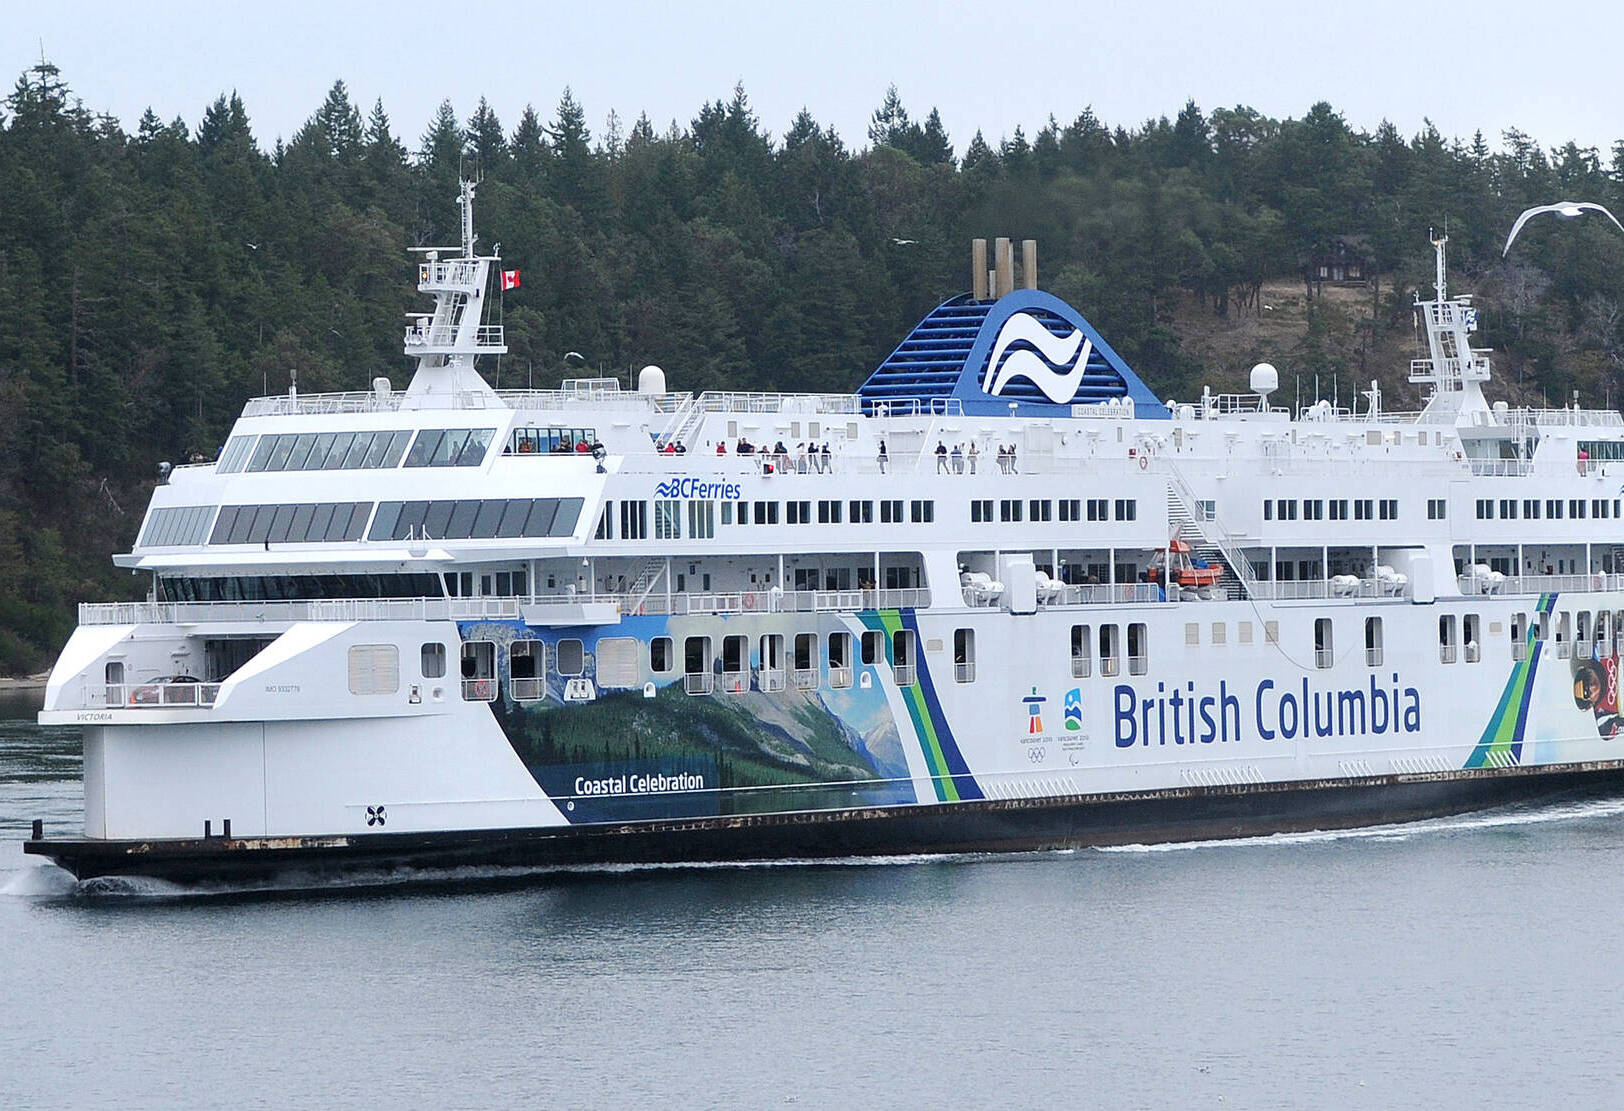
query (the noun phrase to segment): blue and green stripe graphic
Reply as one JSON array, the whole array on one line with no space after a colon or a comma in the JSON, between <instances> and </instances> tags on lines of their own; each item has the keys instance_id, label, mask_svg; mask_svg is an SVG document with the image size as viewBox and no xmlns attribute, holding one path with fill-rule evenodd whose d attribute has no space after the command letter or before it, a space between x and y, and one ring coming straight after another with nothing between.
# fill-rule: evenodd
<instances>
[{"instance_id":1,"label":"blue and green stripe graphic","mask_svg":"<svg viewBox=\"0 0 1624 1111\"><path fill-rule=\"evenodd\" d=\"M864 628L884 633L887 662L894 666L894 635L904 628L913 633L915 642L916 683L898 687L929 768L937 800L947 802L985 798L984 794L971 775L955 741L935 691L933 682L924 658L922 641L913 610L886 609L859 614Z\"/></svg>"},{"instance_id":2,"label":"blue and green stripe graphic","mask_svg":"<svg viewBox=\"0 0 1624 1111\"><path fill-rule=\"evenodd\" d=\"M1524 630L1525 644L1524 658L1515 664L1504 690L1479 742L1465 764L1465 768L1501 767L1520 763L1526 721L1543 643L1537 637L1538 623L1537 618ZM1551 614L1558 594L1543 594L1537 606L1537 614Z\"/></svg>"}]
</instances>

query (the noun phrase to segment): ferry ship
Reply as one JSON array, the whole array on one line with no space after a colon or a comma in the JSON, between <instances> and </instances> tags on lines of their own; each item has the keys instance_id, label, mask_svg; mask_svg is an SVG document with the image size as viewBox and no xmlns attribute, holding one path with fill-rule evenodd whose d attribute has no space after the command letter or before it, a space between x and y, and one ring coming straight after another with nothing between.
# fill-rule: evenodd
<instances>
[{"instance_id":1,"label":"ferry ship","mask_svg":"<svg viewBox=\"0 0 1624 1111\"><path fill-rule=\"evenodd\" d=\"M1279 375L1260 363L1248 394L1160 400L1075 308L1037 288L1035 244L975 241L969 290L922 319L854 394L679 392L652 366L635 383L577 378L554 390L496 391L475 364L506 349L486 307L497 255L476 250L472 184L462 186L460 246L424 251L417 286L435 302L403 335L416 371L402 390L380 377L370 391L251 399L215 460L176 466L156 489L133 550L115 561L151 581L146 601L87 605L50 678L41 723L80 726L84 737L85 830L24 843L77 875L144 874L180 879L364 867L734 860L1055 848L1234 836L1399 821L1576 789L1617 789L1624 767L1617 661L1624 630L1624 420L1613 410L1513 408L1484 398L1491 371L1469 296L1448 296L1444 238L1436 239L1435 296L1415 303L1430 350L1408 373L1427 399L1419 412L1386 411L1375 382L1352 410L1320 398L1294 411L1272 403Z\"/></svg>"}]
</instances>

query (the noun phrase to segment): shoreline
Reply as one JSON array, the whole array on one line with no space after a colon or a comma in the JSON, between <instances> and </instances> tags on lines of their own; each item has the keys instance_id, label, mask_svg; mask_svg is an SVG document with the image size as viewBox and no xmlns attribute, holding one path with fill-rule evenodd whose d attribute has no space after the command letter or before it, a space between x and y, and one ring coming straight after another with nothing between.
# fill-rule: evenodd
<instances>
[{"instance_id":1,"label":"shoreline","mask_svg":"<svg viewBox=\"0 0 1624 1111\"><path fill-rule=\"evenodd\" d=\"M23 677L8 677L0 676L0 695L15 692L30 692L43 691L47 687L49 672Z\"/></svg>"}]
</instances>

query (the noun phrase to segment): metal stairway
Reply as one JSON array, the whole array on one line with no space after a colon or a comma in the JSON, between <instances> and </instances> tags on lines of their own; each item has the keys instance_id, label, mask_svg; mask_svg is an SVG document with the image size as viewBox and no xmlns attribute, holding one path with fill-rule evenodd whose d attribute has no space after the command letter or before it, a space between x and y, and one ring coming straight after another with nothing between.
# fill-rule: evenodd
<instances>
[{"instance_id":1,"label":"metal stairway","mask_svg":"<svg viewBox=\"0 0 1624 1111\"><path fill-rule=\"evenodd\" d=\"M1223 564L1226 573L1221 583L1231 601L1257 596L1256 581L1250 565L1231 536L1218 520L1206 518L1194 493L1171 460L1162 456L1153 458L1156 466L1168 479L1167 507L1171 539L1181 539L1190 545L1192 557Z\"/></svg>"},{"instance_id":2,"label":"metal stairway","mask_svg":"<svg viewBox=\"0 0 1624 1111\"><path fill-rule=\"evenodd\" d=\"M663 449L669 444L676 442L682 443L691 450L693 446L688 439L703 419L704 411L699 397L689 393L673 412L665 427L658 435L655 442L656 449Z\"/></svg>"}]
</instances>

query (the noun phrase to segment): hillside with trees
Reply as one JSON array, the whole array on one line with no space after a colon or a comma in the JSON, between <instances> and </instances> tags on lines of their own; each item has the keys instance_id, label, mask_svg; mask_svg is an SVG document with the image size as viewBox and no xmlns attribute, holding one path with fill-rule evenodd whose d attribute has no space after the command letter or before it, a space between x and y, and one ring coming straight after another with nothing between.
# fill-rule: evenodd
<instances>
[{"instance_id":1,"label":"hillside with trees","mask_svg":"<svg viewBox=\"0 0 1624 1111\"><path fill-rule=\"evenodd\" d=\"M1431 280L1428 228L1449 229L1453 281L1478 295L1484 343L1496 349L1500 395L1614 404L1624 349L1624 238L1602 218L1531 226L1504 263L1503 236L1522 208L1562 198L1624 202L1624 143L1602 156L1571 144L1548 151L1518 131L1487 141L1353 128L1327 103L1280 121L1241 106L1117 126L1070 107L1033 136L969 137L959 157L935 110L917 118L890 90L856 146L804 110L777 134L756 117L742 88L701 107L687 124L609 118L596 130L567 89L555 107L504 123L484 101L461 113L448 103L408 142L382 105L355 105L340 81L295 136L266 146L236 94L221 95L191 123L145 115L133 126L85 110L55 66L43 62L22 74L0 113L0 674L41 668L68 635L79 599L141 596L146 586L107 562L133 542L158 461L217 449L246 398L285 389L294 368L302 391L361 389L378 374L405 381L400 322L418 304L407 246L455 242L458 175L480 177L478 229L525 278L500 304L511 354L484 369L497 386L552 386L565 376L564 352L582 352L590 373L617 375L657 362L677 389L851 390L932 305L966 288L970 237L1006 235L1040 240L1043 286L1078 306L1161 396L1243 389L1248 366L1267 357L1291 380L1351 398L1356 383L1377 376L1395 407L1412 395L1402 376L1413 346L1410 295ZM1360 245L1374 276L1353 291L1319 282L1314 262L1341 241Z\"/></svg>"}]
</instances>

